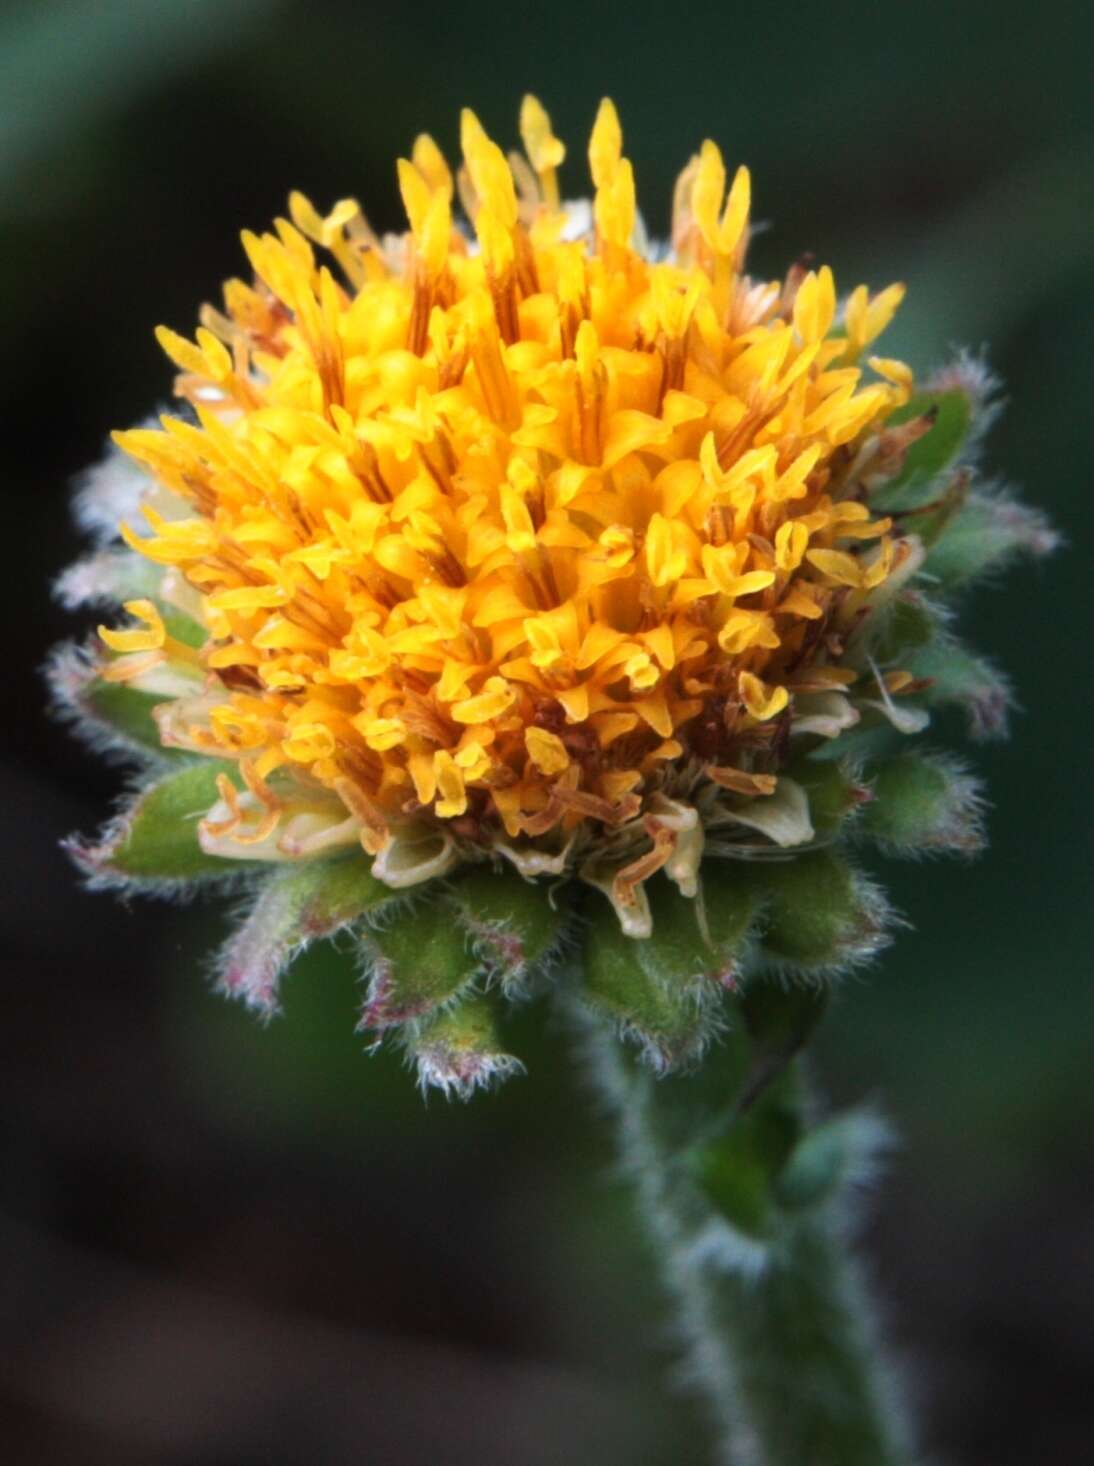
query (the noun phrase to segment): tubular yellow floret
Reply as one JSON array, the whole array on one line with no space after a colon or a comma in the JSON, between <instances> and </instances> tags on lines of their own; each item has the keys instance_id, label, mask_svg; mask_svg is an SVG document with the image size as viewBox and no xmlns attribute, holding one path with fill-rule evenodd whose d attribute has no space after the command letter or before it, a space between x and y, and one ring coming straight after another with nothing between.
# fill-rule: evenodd
<instances>
[{"instance_id":1,"label":"tubular yellow floret","mask_svg":"<svg viewBox=\"0 0 1094 1466\"><path fill-rule=\"evenodd\" d=\"M440 149L431 136L423 133L416 138L412 149L411 160L413 164L433 192L442 192L450 202L453 197L454 185L452 174Z\"/></svg>"},{"instance_id":2,"label":"tubular yellow floret","mask_svg":"<svg viewBox=\"0 0 1094 1466\"><path fill-rule=\"evenodd\" d=\"M557 210L559 206L559 194L556 170L565 159L566 148L553 133L549 116L537 98L528 93L523 100L520 113L520 133L527 157L539 179L545 203L549 209Z\"/></svg>"}]
</instances>

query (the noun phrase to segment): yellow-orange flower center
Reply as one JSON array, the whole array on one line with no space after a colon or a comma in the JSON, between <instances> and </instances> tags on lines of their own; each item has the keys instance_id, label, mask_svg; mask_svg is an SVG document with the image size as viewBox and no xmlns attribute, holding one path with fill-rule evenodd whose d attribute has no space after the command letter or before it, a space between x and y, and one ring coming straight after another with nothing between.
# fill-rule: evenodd
<instances>
[{"instance_id":1,"label":"yellow-orange flower center","mask_svg":"<svg viewBox=\"0 0 1094 1466\"><path fill-rule=\"evenodd\" d=\"M593 205L561 203L556 171L565 154L542 107L529 97L520 114L527 159L502 154L470 112L462 120L463 165L455 179L432 140L420 137L397 173L411 231L379 240L353 201L340 201L324 219L298 194L273 234L243 236L256 280L226 284L224 311L206 308L194 343L161 328L160 341L182 372L176 388L198 417L117 436L168 493L146 508L147 528L124 530L130 545L169 570L172 586L208 630L194 694L171 712L174 741L240 760L259 799L277 773L335 793L377 849L391 821L427 810L467 838L499 826L511 837L631 817L672 766L689 766L763 770L801 694L847 685L839 633L901 558L888 521L872 519L854 472L864 444L910 389L902 364L861 356L900 303L900 286L871 299L860 286L839 316L832 272L792 270L785 284L755 283L743 274L751 185L743 168L729 185L718 148L708 141L681 175L667 250L640 248L634 179L613 107L603 103L590 141ZM164 655L164 629L151 602L138 603L143 628L108 634L122 655ZM473 228L465 233L452 219L457 196Z\"/></svg>"}]
</instances>

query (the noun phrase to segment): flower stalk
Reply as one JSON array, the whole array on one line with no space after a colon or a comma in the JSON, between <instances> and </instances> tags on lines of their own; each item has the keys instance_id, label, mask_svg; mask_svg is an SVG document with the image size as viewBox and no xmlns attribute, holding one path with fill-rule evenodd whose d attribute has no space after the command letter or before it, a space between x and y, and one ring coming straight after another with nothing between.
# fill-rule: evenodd
<instances>
[{"instance_id":1,"label":"flower stalk","mask_svg":"<svg viewBox=\"0 0 1094 1466\"><path fill-rule=\"evenodd\" d=\"M882 1352L863 1277L850 1249L854 1189L871 1177L887 1132L868 1112L810 1126L808 1092L798 1057L775 1067L761 1038L738 1029L708 1055L700 1073L658 1078L619 1045L603 1023L580 1019L589 1074L616 1122L619 1150L676 1309L689 1384L706 1399L716 1428L720 1462L727 1466L906 1466L914 1459L895 1380Z\"/></svg>"},{"instance_id":2,"label":"flower stalk","mask_svg":"<svg viewBox=\"0 0 1094 1466\"><path fill-rule=\"evenodd\" d=\"M601 104L588 146L592 199L566 199L556 174L567 152L532 97L520 109L525 157L503 151L465 111L455 171L424 133L397 167L409 230L379 237L350 198L323 216L299 193L271 232L242 236L251 272L202 309L193 341L161 327L182 411L114 436L118 450L84 478L75 507L96 548L57 583L67 606L106 614L96 639L58 648L49 670L56 708L93 747L131 766L131 791L100 836L67 843L90 885L181 898L201 888L242 896L239 923L216 960L216 985L268 1021L280 1012L280 984L309 942L336 937L360 963L364 1044L399 1044L422 1087L462 1099L524 1071L506 1033L511 1008L563 986L589 1029L593 1072L619 1120L623 1146L732 1466L897 1466L911 1458L848 1241L850 1190L871 1171L882 1129L867 1115L814 1123L799 1059L834 982L884 948L898 920L864 866L872 846L901 857L975 853L983 843L985 798L963 759L921 740L937 710L962 709L974 739L1004 734L1011 697L1005 677L956 635L959 598L971 583L1057 544L1048 521L982 474L980 443L995 412L995 379L967 354L925 379L875 348L905 294L901 284L839 296L827 265L765 282L749 274L751 177L707 141L679 175L667 241L649 242L614 106Z\"/></svg>"}]
</instances>

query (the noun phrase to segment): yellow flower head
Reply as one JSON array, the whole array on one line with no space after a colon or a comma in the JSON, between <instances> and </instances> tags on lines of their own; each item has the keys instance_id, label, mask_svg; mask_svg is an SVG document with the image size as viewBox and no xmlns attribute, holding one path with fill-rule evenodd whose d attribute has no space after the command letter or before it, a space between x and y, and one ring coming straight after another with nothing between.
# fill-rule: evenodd
<instances>
[{"instance_id":1,"label":"yellow flower head","mask_svg":"<svg viewBox=\"0 0 1094 1466\"><path fill-rule=\"evenodd\" d=\"M588 147L593 204L562 202L557 171L566 153L540 103L526 97L519 119L526 157L502 152L469 111L461 119L462 164L454 176L433 141L421 136L397 171L410 231L380 240L351 199L322 216L298 194L272 233L242 237L255 279L226 283L223 311L206 307L195 341L159 331L191 413L117 438L158 483L125 538L165 571L163 596L206 629L204 646L182 646L147 599L129 606L140 627L106 634L116 680L174 673L176 697L158 714L163 741L239 761L247 788L228 787L205 833L246 855L360 838L381 866L393 832L414 823L464 845L524 850L528 870L551 869L552 853L641 821L656 863L674 858L681 797L770 798L795 724L847 726L845 689L871 673L845 653L863 609L905 561L910 545L867 508L867 472L887 415L910 396L910 372L893 360L859 360L899 305L901 286L872 297L860 286L841 312L831 271L792 269L785 283L757 283L744 274L751 192L747 169L729 179L717 146L707 141L679 179L668 246L646 248L616 109L603 102Z\"/></svg>"}]
</instances>

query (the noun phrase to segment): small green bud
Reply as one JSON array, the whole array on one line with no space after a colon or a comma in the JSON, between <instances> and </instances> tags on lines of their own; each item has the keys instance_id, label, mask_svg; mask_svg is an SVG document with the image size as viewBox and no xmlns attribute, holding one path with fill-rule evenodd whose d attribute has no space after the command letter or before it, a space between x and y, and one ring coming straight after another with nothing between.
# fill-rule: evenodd
<instances>
[{"instance_id":1,"label":"small green bud","mask_svg":"<svg viewBox=\"0 0 1094 1466\"><path fill-rule=\"evenodd\" d=\"M453 887L451 898L474 946L508 992L520 986L537 968L546 962L561 940L571 903L567 892L552 893L543 883L525 881L514 871L499 871L491 866L481 865L471 868Z\"/></svg>"},{"instance_id":2,"label":"small green bud","mask_svg":"<svg viewBox=\"0 0 1094 1466\"><path fill-rule=\"evenodd\" d=\"M985 575L1002 569L1022 554L1040 558L1053 552L1060 545L1060 537L1040 511L1025 505L1006 492L970 494L931 547L925 568L946 589L956 588Z\"/></svg>"},{"instance_id":3,"label":"small green bud","mask_svg":"<svg viewBox=\"0 0 1094 1466\"><path fill-rule=\"evenodd\" d=\"M368 859L359 851L346 856L278 867L263 883L248 915L229 940L220 957L218 986L226 995L238 997L267 1017L278 1009L278 981L297 955L313 940L325 938L394 900L396 894L372 877Z\"/></svg>"},{"instance_id":4,"label":"small green bud","mask_svg":"<svg viewBox=\"0 0 1094 1466\"><path fill-rule=\"evenodd\" d=\"M702 864L702 914L711 949L716 956L719 966L715 974L724 987L734 987L757 910L757 896L748 881L743 879L740 864L731 860L710 859Z\"/></svg>"},{"instance_id":5,"label":"small green bud","mask_svg":"<svg viewBox=\"0 0 1094 1466\"><path fill-rule=\"evenodd\" d=\"M310 861L296 867L302 877L305 871L311 872L311 893L301 910L303 933L308 939L326 934L362 917L374 918L392 903L400 900L400 893L375 878L372 872L372 862L361 850L355 850L347 854L337 855L329 859Z\"/></svg>"},{"instance_id":6,"label":"small green bud","mask_svg":"<svg viewBox=\"0 0 1094 1466\"><path fill-rule=\"evenodd\" d=\"M978 785L956 761L941 755L908 753L886 761L877 768L873 781L873 798L863 813L862 830L895 854L953 851L971 855L983 848L983 804Z\"/></svg>"},{"instance_id":7,"label":"small green bud","mask_svg":"<svg viewBox=\"0 0 1094 1466\"><path fill-rule=\"evenodd\" d=\"M372 963L372 973L360 1028L381 1030L424 1016L453 998L479 973L482 963L472 950L467 933L448 902L436 900L399 911L387 926L375 931L365 940Z\"/></svg>"},{"instance_id":8,"label":"small green bud","mask_svg":"<svg viewBox=\"0 0 1094 1466\"><path fill-rule=\"evenodd\" d=\"M715 915L714 931L702 920L707 906L685 897L660 875L648 884L653 924L651 937L639 940L626 936L610 913L598 904L587 934L582 993L589 1003L617 1021L624 1035L638 1042L647 1061L660 1073L685 1065L699 1057L716 1024L718 995L732 979L738 947L743 940L752 906L747 890L737 902L709 903Z\"/></svg>"},{"instance_id":9,"label":"small green bud","mask_svg":"<svg viewBox=\"0 0 1094 1466\"><path fill-rule=\"evenodd\" d=\"M749 869L749 876L766 909L762 939L763 953L777 964L805 974L828 975L873 955L884 944L889 913L883 897L838 855L826 849Z\"/></svg>"},{"instance_id":10,"label":"small green bud","mask_svg":"<svg viewBox=\"0 0 1094 1466\"><path fill-rule=\"evenodd\" d=\"M939 634L932 643L907 660L907 668L915 677L926 679L929 684L921 695L929 705L956 705L964 710L968 718L970 736L984 740L1005 737L1012 695L1008 682L989 660L976 654L951 635Z\"/></svg>"},{"instance_id":11,"label":"small green bud","mask_svg":"<svg viewBox=\"0 0 1094 1466\"><path fill-rule=\"evenodd\" d=\"M407 1038L407 1052L416 1064L420 1084L423 1090L433 1087L441 1089L445 1095L468 1099L476 1088L488 1087L524 1070L520 1061L504 1051L499 1037L494 1006L487 996L476 993L412 1026Z\"/></svg>"}]
</instances>

